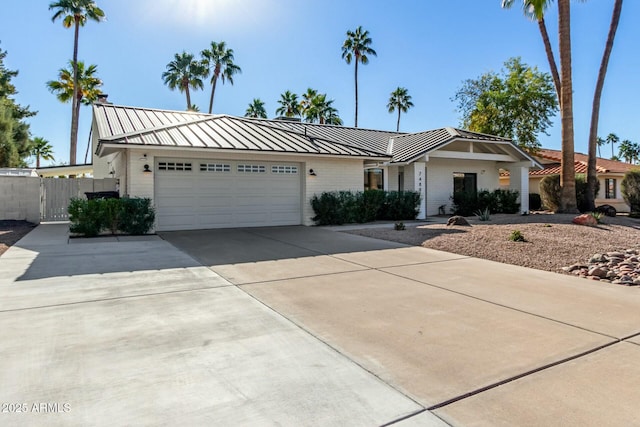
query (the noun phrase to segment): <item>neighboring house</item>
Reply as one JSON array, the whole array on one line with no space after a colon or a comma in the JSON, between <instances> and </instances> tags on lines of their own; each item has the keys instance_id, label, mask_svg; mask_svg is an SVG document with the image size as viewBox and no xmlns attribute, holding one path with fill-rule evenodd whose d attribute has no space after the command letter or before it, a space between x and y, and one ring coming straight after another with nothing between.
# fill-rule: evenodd
<instances>
[{"instance_id":1,"label":"neighboring house","mask_svg":"<svg viewBox=\"0 0 640 427\"><path fill-rule=\"evenodd\" d=\"M89 164L68 165L54 166L48 166L42 167L37 169L38 176L46 178L57 177L65 177L72 176L81 177L79 176L87 177L91 176L93 172L93 166L90 162Z\"/></svg>"},{"instance_id":2,"label":"neighboring house","mask_svg":"<svg viewBox=\"0 0 640 427\"><path fill-rule=\"evenodd\" d=\"M38 175L36 169L32 168L0 168L0 176L20 176L37 177Z\"/></svg>"},{"instance_id":3,"label":"neighboring house","mask_svg":"<svg viewBox=\"0 0 640 427\"><path fill-rule=\"evenodd\" d=\"M613 206L620 212L629 212L629 207L625 202L621 193L620 184L626 172L639 168L639 166L617 161L601 158L597 158L596 163L597 174L600 185L598 194L595 202L597 206L608 204ZM561 173L561 150L541 149L534 157L544 168L540 170L533 170L529 172L529 184L530 192L539 193L539 185L541 180L546 176ZM581 153L575 153L574 157L575 171L576 174L582 174L586 176L588 163L588 156ZM510 178L508 172L502 172L500 178L501 187L509 187Z\"/></svg>"},{"instance_id":4,"label":"neighboring house","mask_svg":"<svg viewBox=\"0 0 640 427\"><path fill-rule=\"evenodd\" d=\"M94 153L93 172L95 178L117 177L121 194L153 198L156 207L157 231L169 230L302 224L312 225L313 212L310 203L312 197L325 191L346 190L361 191L366 188L419 191L422 197L419 218L437 214L440 206L444 205L448 213L453 189L470 191L499 188L499 170L508 170L519 179L512 180L511 188L517 189L522 195L522 210L528 210L529 167L542 168L538 163L509 140L450 128L410 134L276 120L268 120L121 106L98 102L93 108L92 141Z\"/></svg>"}]
</instances>

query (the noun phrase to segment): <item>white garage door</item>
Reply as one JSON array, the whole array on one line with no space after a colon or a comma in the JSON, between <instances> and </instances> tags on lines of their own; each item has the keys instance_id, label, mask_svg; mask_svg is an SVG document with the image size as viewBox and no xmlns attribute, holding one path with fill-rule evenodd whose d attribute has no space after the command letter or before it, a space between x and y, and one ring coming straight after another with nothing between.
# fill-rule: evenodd
<instances>
[{"instance_id":1,"label":"white garage door","mask_svg":"<svg viewBox=\"0 0 640 427\"><path fill-rule=\"evenodd\" d=\"M155 199L157 223L157 229L161 231L216 228L293 225L301 224L301 169L300 164L250 161L157 159L155 171Z\"/></svg>"}]
</instances>

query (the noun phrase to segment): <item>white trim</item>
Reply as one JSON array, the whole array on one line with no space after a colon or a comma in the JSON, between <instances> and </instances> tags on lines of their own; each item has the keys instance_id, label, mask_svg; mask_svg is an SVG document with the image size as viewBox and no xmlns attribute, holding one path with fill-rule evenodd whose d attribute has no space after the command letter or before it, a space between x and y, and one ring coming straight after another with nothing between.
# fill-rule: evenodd
<instances>
[{"instance_id":1,"label":"white trim","mask_svg":"<svg viewBox=\"0 0 640 427\"><path fill-rule=\"evenodd\" d=\"M431 152L430 156L434 158L466 159L467 160L486 160L491 161L512 162L516 162L513 156L497 154L480 153L474 152L460 152L448 151L436 150L438 151Z\"/></svg>"}]
</instances>

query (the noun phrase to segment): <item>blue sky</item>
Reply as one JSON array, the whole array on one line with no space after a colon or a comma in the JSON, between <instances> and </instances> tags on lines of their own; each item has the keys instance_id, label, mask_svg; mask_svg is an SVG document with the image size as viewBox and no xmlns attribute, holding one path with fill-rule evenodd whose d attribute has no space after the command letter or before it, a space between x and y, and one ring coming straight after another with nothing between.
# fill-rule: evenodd
<instances>
[{"instance_id":1,"label":"blue sky","mask_svg":"<svg viewBox=\"0 0 640 427\"><path fill-rule=\"evenodd\" d=\"M360 25L369 30L378 55L360 70L359 127L395 130L395 115L387 113L386 105L390 92L399 86L407 87L415 105L401 120L401 131L417 131L459 124L459 116L451 99L463 81L491 70L499 70L508 57L521 56L524 62L549 71L537 25L525 19L520 9L502 10L499 0L401 0L395 1L361 0L97 0L108 17L104 23L89 22L80 32L79 59L97 66L110 100L117 104L166 109L186 109L184 95L165 86L160 76L175 53L185 50L197 54L213 41L224 40L235 52L235 59L244 72L235 78L235 85L218 86L214 112L242 116L252 98L262 98L270 117L275 116L279 95L287 89L300 94L310 86L328 94L347 126L354 123L353 67L340 58L346 31ZM6 66L20 71L15 83L19 91L17 101L39 112L30 121L33 135L45 137L53 144L57 164L68 161L70 105L59 103L45 85L72 56L73 31L62 28L61 22L52 23L47 0L5 1L0 19L0 48L8 51ZM620 138L640 142L640 56L636 47L640 39L640 27L633 24L632 16L640 16L640 1L626 0L603 93L599 135L615 132ZM592 97L614 0L594 0L587 2L572 2L572 23L576 151L586 152ZM89 135L91 109L83 106L80 118L78 161L82 163ZM560 149L560 123L557 115L549 136L539 135L544 147ZM208 106L209 85L191 96L203 112ZM555 5L545 18L555 47L557 31Z\"/></svg>"}]
</instances>

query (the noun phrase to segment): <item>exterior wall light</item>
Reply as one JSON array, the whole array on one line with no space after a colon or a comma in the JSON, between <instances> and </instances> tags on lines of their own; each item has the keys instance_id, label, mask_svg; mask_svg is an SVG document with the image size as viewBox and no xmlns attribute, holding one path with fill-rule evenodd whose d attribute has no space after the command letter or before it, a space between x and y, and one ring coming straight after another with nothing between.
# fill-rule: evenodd
<instances>
[{"instance_id":1,"label":"exterior wall light","mask_svg":"<svg viewBox=\"0 0 640 427\"><path fill-rule=\"evenodd\" d=\"M309 175L312 176L317 176L317 175L313 169L309 169Z\"/></svg>"},{"instance_id":2,"label":"exterior wall light","mask_svg":"<svg viewBox=\"0 0 640 427\"><path fill-rule=\"evenodd\" d=\"M148 164L145 164L144 166L143 173L152 173Z\"/></svg>"}]
</instances>

